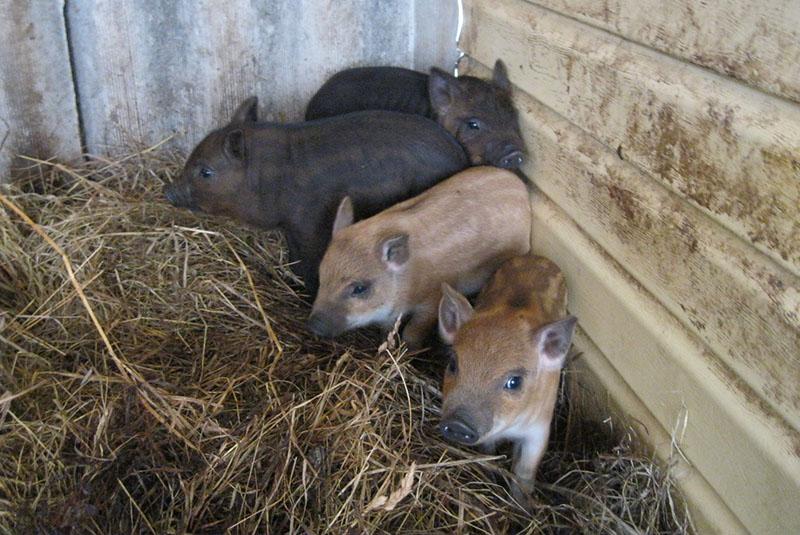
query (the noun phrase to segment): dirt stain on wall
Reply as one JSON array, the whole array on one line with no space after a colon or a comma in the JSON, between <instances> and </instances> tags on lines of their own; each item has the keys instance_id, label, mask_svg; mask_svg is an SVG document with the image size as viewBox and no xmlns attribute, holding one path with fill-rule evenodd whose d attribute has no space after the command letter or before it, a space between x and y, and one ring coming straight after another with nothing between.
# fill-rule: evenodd
<instances>
[{"instance_id":1,"label":"dirt stain on wall","mask_svg":"<svg viewBox=\"0 0 800 535\"><path fill-rule=\"evenodd\" d=\"M672 104L662 104L649 116L638 106L633 107L627 132L627 147L649 166L656 175L699 206L713 213L738 222L743 226L747 237L754 243L760 243L778 253L782 259L800 264L800 233L795 215L800 209L800 187L778 194L760 184L761 177L775 185L800 183L800 147L796 152L767 146L737 170L724 166L732 159L742 159L739 153L743 150L733 127L736 118L735 109L710 102L705 112L700 119L689 124Z\"/></svg>"}]
</instances>

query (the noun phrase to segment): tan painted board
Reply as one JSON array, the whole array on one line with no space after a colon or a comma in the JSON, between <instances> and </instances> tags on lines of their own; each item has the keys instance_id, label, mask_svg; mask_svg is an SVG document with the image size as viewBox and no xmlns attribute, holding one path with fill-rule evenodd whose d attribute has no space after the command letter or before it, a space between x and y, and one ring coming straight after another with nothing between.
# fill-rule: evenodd
<instances>
[{"instance_id":1,"label":"tan painted board","mask_svg":"<svg viewBox=\"0 0 800 535\"><path fill-rule=\"evenodd\" d=\"M702 338L714 352L791 426L800 428L800 278L783 271L766 257L723 229L677 196L660 187L635 167L621 160L600 143L518 89L516 98L524 135L534 156L534 164L525 168L538 187L570 214L585 231L618 261L689 329Z\"/></svg>"},{"instance_id":2,"label":"tan painted board","mask_svg":"<svg viewBox=\"0 0 800 535\"><path fill-rule=\"evenodd\" d=\"M0 18L0 184L8 179L10 168L30 164L15 157L20 154L43 158L55 157L69 159L79 155L81 151L75 96L73 89L63 14L63 2L55 0L5 0Z\"/></svg>"},{"instance_id":3,"label":"tan painted board","mask_svg":"<svg viewBox=\"0 0 800 535\"><path fill-rule=\"evenodd\" d=\"M670 1L652 0L527 0L621 36L743 81L755 87L800 102L800 3L795 0L761 0L757 2L738 0L705 1L691 0Z\"/></svg>"},{"instance_id":4,"label":"tan painted board","mask_svg":"<svg viewBox=\"0 0 800 535\"><path fill-rule=\"evenodd\" d=\"M715 491L746 528L753 533L800 534L800 434L784 426L759 405L752 392L738 382L711 352L594 242L551 200L539 192L533 198L533 251L551 257L565 272L569 289L569 310L579 318L579 324L665 430L676 428L683 454ZM736 533L736 524L722 508L707 511L721 522L720 533Z\"/></svg>"},{"instance_id":5,"label":"tan painted board","mask_svg":"<svg viewBox=\"0 0 800 535\"><path fill-rule=\"evenodd\" d=\"M679 440L681 420L677 417L672 428L667 429L661 424L600 350L582 330L577 328L573 344L575 349L580 352L580 356L570 364L569 374L589 395L581 395L580 403L585 398L595 402L590 409L598 421L613 424L614 416L623 414L624 423L633 427L646 448L654 452L663 469L668 470L680 489L684 502L689 510L690 521L697 533L706 534L734 535L747 533L746 529L698 470L681 456ZM610 414L613 420L608 420Z\"/></svg>"},{"instance_id":6,"label":"tan painted board","mask_svg":"<svg viewBox=\"0 0 800 535\"><path fill-rule=\"evenodd\" d=\"M800 106L763 93L726 78L520 0L467 0L467 22L462 47L472 56L489 66L500 56L508 63L512 80L529 93L677 193L795 274L800 274Z\"/></svg>"},{"instance_id":7,"label":"tan painted board","mask_svg":"<svg viewBox=\"0 0 800 535\"><path fill-rule=\"evenodd\" d=\"M173 144L186 151L211 129L224 124L241 100L253 94L260 98L260 109L263 119L285 121L301 119L308 99L327 77L342 68L366 64L412 65L412 0L373 2L369 0L347 0L333 2L282 0L263 2L240 0L217 2L209 0L164 2L160 0L120 2L108 0L85 0L67 3L83 121L90 152L110 152L132 142L154 143L176 131L180 136Z\"/></svg>"}]
</instances>

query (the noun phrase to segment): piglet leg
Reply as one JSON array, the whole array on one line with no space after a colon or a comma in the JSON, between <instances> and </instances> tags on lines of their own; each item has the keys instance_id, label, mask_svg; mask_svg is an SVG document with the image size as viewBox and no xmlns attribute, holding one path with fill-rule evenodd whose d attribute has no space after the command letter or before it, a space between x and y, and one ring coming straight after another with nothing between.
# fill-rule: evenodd
<instances>
[{"instance_id":1,"label":"piglet leg","mask_svg":"<svg viewBox=\"0 0 800 535\"><path fill-rule=\"evenodd\" d=\"M526 437L515 443L514 452L513 470L517 478L517 482L513 486L512 491L515 498L521 504L526 504L528 495L533 491L536 473L546 448L549 436L549 426L535 428Z\"/></svg>"},{"instance_id":2,"label":"piglet leg","mask_svg":"<svg viewBox=\"0 0 800 535\"><path fill-rule=\"evenodd\" d=\"M412 316L404 328L402 334L402 338L410 350L421 349L425 343L432 333L438 320L437 308L431 304L426 304L414 310Z\"/></svg>"},{"instance_id":3,"label":"piglet leg","mask_svg":"<svg viewBox=\"0 0 800 535\"><path fill-rule=\"evenodd\" d=\"M497 447L497 442L493 440L488 441L478 445L478 450L487 455L491 455L495 454Z\"/></svg>"},{"instance_id":4,"label":"piglet leg","mask_svg":"<svg viewBox=\"0 0 800 535\"><path fill-rule=\"evenodd\" d=\"M311 299L315 298L319 288L319 265L324 254L325 244L314 232L307 231L301 232L295 231L285 231L290 261L294 262L292 269L303 281L307 292Z\"/></svg>"}]
</instances>

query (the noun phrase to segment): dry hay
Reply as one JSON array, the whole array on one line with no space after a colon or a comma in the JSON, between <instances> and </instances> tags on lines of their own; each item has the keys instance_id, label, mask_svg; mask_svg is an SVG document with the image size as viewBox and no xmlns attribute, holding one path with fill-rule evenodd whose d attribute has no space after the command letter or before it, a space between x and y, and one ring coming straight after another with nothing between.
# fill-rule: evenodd
<instances>
[{"instance_id":1,"label":"dry hay","mask_svg":"<svg viewBox=\"0 0 800 535\"><path fill-rule=\"evenodd\" d=\"M531 515L515 504L506 491L507 457L483 455L445 443L436 430L440 402L438 361L434 355L408 355L403 348L375 349L380 341L368 333L357 333L334 342L315 339L303 327L308 310L287 267L284 250L276 236L171 208L161 200L161 185L179 170L175 156L147 149L114 163L93 157L71 166L37 161L28 178L0 191L0 454L0 532L53 534L200 533L687 533L689 528L668 474L633 449L630 440L617 440L605 430L598 434L569 407L567 391L562 389L553 441L543 465Z\"/></svg>"}]
</instances>

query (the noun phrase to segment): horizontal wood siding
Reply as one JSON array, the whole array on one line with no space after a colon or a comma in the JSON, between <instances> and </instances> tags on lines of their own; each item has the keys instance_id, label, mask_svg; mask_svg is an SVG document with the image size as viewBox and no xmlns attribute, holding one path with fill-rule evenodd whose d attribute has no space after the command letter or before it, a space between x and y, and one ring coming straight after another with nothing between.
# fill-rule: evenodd
<instances>
[{"instance_id":1,"label":"horizontal wood siding","mask_svg":"<svg viewBox=\"0 0 800 535\"><path fill-rule=\"evenodd\" d=\"M701 1L691 0L669 1L657 0L528 0L532 3L548 8L685 60L735 78L768 92L800 102L800 49L796 46L800 39L800 3L795 0L761 0L757 2L734 0Z\"/></svg>"},{"instance_id":2,"label":"horizontal wood siding","mask_svg":"<svg viewBox=\"0 0 800 535\"><path fill-rule=\"evenodd\" d=\"M715 532L731 535L747 533L746 529L722 500L712 486L697 469L685 460L671 435L681 433L683 420L678 418L671 421L672 427L665 427L653 414L633 389L588 336L580 328L576 331L574 345L580 352L580 357L571 363L569 377L577 382L579 395L577 400L571 398L571 403L577 401L579 407L590 407L582 413L583 417L599 422L607 422L612 428L621 420L632 427L651 444L657 458L679 478L683 498L689 508L692 524L700 533ZM548 249L547 242L537 242L537 246L558 258L564 259L568 253L560 254L566 244ZM598 388L598 382L604 385L605 389ZM683 416L689 412L681 407ZM613 417L609 421L609 412Z\"/></svg>"},{"instance_id":3,"label":"horizontal wood siding","mask_svg":"<svg viewBox=\"0 0 800 535\"><path fill-rule=\"evenodd\" d=\"M624 25L601 24L575 12L578 1L465 0L467 20L461 46L468 53L467 71L484 76L497 57L507 61L524 134L533 158L524 170L538 187L534 199L533 249L554 258L567 273L573 310L583 330L576 343L586 351L585 363L609 388L630 388L620 401L659 425L651 437L662 457L672 450L663 444L664 434L676 433L686 460L683 481L700 527L709 532L800 533L800 376L800 107L775 88L742 77L741 81L710 71L691 58L691 46L702 52L700 39L680 54L636 36L642 23L632 0L613 2L612 11L632 16ZM713 20L700 19L701 27L687 29L687 36L720 32ZM777 70L763 47L752 43L752 49L738 48ZM787 48L787 57L799 54L800 41ZM669 28L677 36L681 21L674 20ZM762 13L761 20L774 20L774 13ZM787 29L776 22L775 36ZM736 46L734 38L720 47Z\"/></svg>"},{"instance_id":4,"label":"horizontal wood siding","mask_svg":"<svg viewBox=\"0 0 800 535\"><path fill-rule=\"evenodd\" d=\"M564 269L570 291L570 311L579 318L579 324L592 343L577 339L576 344L592 370L604 365L606 359L641 400L663 429L674 436L680 451L693 468L688 473L676 472L682 485L685 479L707 481L715 493L703 492L705 486L689 482L688 499L701 495L704 501L692 503L696 522L706 529L701 532L738 533L731 528L741 524L754 533L800 533L800 513L797 509L800 477L800 436L756 402L753 392L739 382L697 338L686 331L649 292L631 278L625 267L615 261L577 226L571 217L543 194L534 196L533 247L536 252L550 257ZM654 445L665 455L663 439ZM660 434L657 427L650 439L656 441ZM620 388L612 382L609 387Z\"/></svg>"},{"instance_id":5,"label":"horizontal wood siding","mask_svg":"<svg viewBox=\"0 0 800 535\"><path fill-rule=\"evenodd\" d=\"M525 95L520 95L524 131L533 143L536 166L533 172L538 187L570 214L583 229L628 270L635 279L651 292L691 331L703 339L710 348L796 429L800 429L800 391L796 382L800 376L800 319L795 313L794 291L800 286L796 277L780 269L766 257L725 231L676 195L660 187L644 173L627 163L583 131Z\"/></svg>"},{"instance_id":6,"label":"horizontal wood siding","mask_svg":"<svg viewBox=\"0 0 800 535\"><path fill-rule=\"evenodd\" d=\"M81 153L78 117L69 61L66 31L63 14L63 2L55 0L5 0L0 18L0 183L8 180L10 168L31 164L17 156L26 155L41 158L73 158Z\"/></svg>"},{"instance_id":7,"label":"horizontal wood siding","mask_svg":"<svg viewBox=\"0 0 800 535\"><path fill-rule=\"evenodd\" d=\"M727 79L681 62L603 31L597 30L520 0L466 0L470 14L463 45L478 60L490 66L496 57L503 57L511 66L518 83L541 101L616 151L626 160L637 165L668 188L676 192L795 274L800 274L800 224L794 215L800 205L800 106L764 94Z\"/></svg>"}]
</instances>

